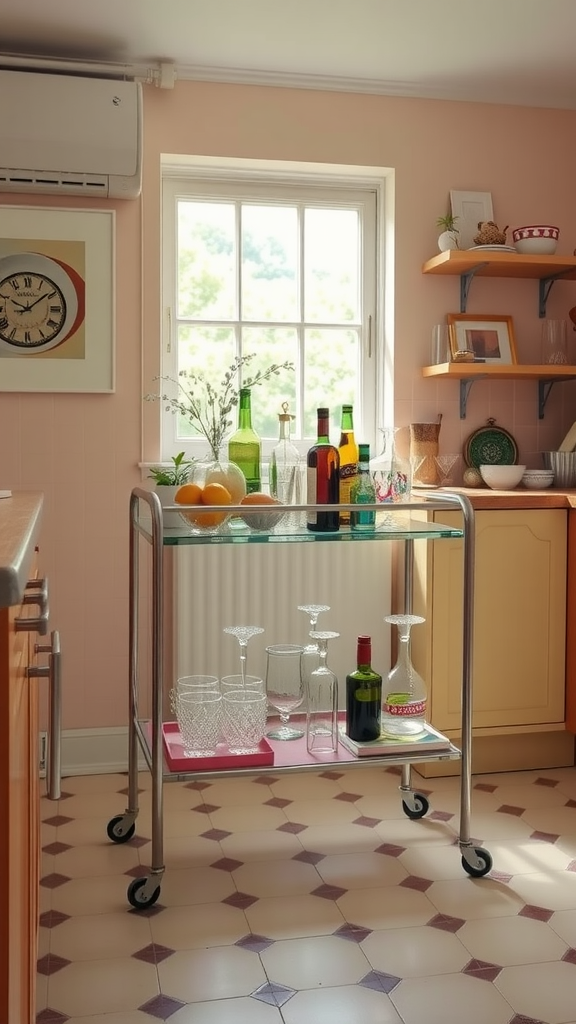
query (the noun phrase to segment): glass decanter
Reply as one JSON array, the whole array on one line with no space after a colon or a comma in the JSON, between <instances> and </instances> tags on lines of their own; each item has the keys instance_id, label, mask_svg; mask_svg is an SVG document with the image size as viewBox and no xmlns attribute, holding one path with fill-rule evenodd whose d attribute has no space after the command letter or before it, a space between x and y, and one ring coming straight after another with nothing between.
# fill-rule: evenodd
<instances>
[{"instance_id":1,"label":"glass decanter","mask_svg":"<svg viewBox=\"0 0 576 1024\"><path fill-rule=\"evenodd\" d=\"M337 751L338 743L338 681L336 676L327 664L327 646L330 639L336 638L341 634L333 631L312 631L309 636L317 642L319 664L311 674L307 688L306 739L309 754L333 753Z\"/></svg>"},{"instance_id":2,"label":"glass decanter","mask_svg":"<svg viewBox=\"0 0 576 1024\"><path fill-rule=\"evenodd\" d=\"M264 628L255 626L232 626L230 627L224 627L223 631L236 637L240 650L240 671L242 686L245 689L247 656L247 645L252 636L257 635L264 632Z\"/></svg>"},{"instance_id":3,"label":"glass decanter","mask_svg":"<svg viewBox=\"0 0 576 1024\"><path fill-rule=\"evenodd\" d=\"M426 704L427 695L425 682L413 666L411 660L410 634L412 626L425 622L424 618L410 614L400 614L385 616L385 621L398 627L398 655L396 665L393 667L383 685L383 700L381 729L382 733L394 736L414 736L424 731L425 726Z\"/></svg>"},{"instance_id":4,"label":"glass decanter","mask_svg":"<svg viewBox=\"0 0 576 1024\"><path fill-rule=\"evenodd\" d=\"M318 647L317 643L313 642L306 645L303 650L302 659L302 673L305 687L307 686L312 672L318 667L319 663ZM330 606L318 604L299 605L297 610L304 611L309 617L310 631L314 631L316 627L320 613L330 610Z\"/></svg>"}]
</instances>

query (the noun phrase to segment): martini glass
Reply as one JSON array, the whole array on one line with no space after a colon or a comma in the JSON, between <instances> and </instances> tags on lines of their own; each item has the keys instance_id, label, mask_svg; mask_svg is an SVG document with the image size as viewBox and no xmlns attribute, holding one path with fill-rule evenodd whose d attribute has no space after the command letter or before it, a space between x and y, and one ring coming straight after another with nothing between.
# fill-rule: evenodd
<instances>
[{"instance_id":1,"label":"martini glass","mask_svg":"<svg viewBox=\"0 0 576 1024\"><path fill-rule=\"evenodd\" d=\"M240 650L240 672L242 689L245 689L247 654L247 649L248 643L252 636L257 635L264 632L264 628L257 626L248 626L240 625L234 626L224 627L223 631L236 637Z\"/></svg>"},{"instance_id":2,"label":"martini glass","mask_svg":"<svg viewBox=\"0 0 576 1024\"><path fill-rule=\"evenodd\" d=\"M301 661L302 665L302 674L305 687L309 685L311 673L317 668L319 663L318 646L316 642L307 644L304 648ZM330 606L319 604L308 604L298 606L298 610L303 611L309 616L310 629L310 633L315 630L320 613L326 611L330 610Z\"/></svg>"}]
</instances>

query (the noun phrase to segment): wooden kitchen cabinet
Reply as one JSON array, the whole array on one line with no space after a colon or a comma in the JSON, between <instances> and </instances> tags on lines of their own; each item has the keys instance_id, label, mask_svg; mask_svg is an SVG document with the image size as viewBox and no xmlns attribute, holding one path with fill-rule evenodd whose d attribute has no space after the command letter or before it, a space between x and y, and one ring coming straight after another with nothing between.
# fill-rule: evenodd
<instances>
[{"instance_id":1,"label":"wooden kitchen cabinet","mask_svg":"<svg viewBox=\"0 0 576 1024\"><path fill-rule=\"evenodd\" d=\"M35 995L38 913L39 849L38 714L38 680L28 675L28 668L33 657L37 633L16 628L18 618L38 617L38 608L32 604L21 604L26 581L34 575L35 537L40 518L41 496L28 496L20 502L16 499L3 499L0 511L0 812L4 833L0 848L0 1021L4 1024L32 1024L36 1017ZM11 510L8 502L15 502Z\"/></svg>"},{"instance_id":2,"label":"wooden kitchen cabinet","mask_svg":"<svg viewBox=\"0 0 576 1024\"><path fill-rule=\"evenodd\" d=\"M475 647L473 653L473 689L474 771L493 771L574 763L574 739L565 729L566 570L568 511L556 508L476 511L475 594ZM458 735L460 713L462 645L462 604L454 598L462 571L462 548L459 540L453 540L415 553L414 611L426 617L426 625L413 629L413 655L416 666L429 683L429 716L437 728L453 737ZM434 518L456 525L460 513L436 512Z\"/></svg>"}]
</instances>

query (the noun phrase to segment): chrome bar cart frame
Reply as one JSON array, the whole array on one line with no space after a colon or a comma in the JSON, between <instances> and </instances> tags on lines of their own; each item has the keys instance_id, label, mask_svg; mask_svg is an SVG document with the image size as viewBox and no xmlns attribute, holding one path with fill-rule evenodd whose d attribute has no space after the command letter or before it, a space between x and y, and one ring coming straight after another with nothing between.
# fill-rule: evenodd
<instances>
[{"instance_id":1,"label":"chrome bar cart frame","mask_svg":"<svg viewBox=\"0 0 576 1024\"><path fill-rule=\"evenodd\" d=\"M294 763L289 765L180 772L167 771L164 764L162 726L163 700L164 602L164 537L162 508L157 494L135 487L130 498L129 603L129 688L128 805L125 811L111 819L107 828L108 837L115 843L124 843L134 835L138 813L138 763L140 750L151 773L151 867L147 875L134 879L128 887L127 899L136 910L148 907L158 900L163 873L163 782L227 776L320 770L325 764ZM418 763L461 758L459 845L463 869L472 877L482 877L490 871L493 859L484 847L475 846L470 834L471 794L472 688L475 534L473 508L467 496L454 492L422 492L419 500L385 506L392 517L409 515L415 511L426 513L459 508L463 518L462 530L421 521L419 532L413 519L376 539L401 540L404 545L404 603L406 612L411 610L413 591L413 544L415 539L435 540L444 537L463 537L463 637L461 750L453 746L441 752L357 758L342 749L337 761L342 768L400 765L402 807L407 816L414 819L424 816L429 809L426 796L412 789L411 766ZM139 667L138 663L140 562L139 547L141 537L151 545L151 596L152 659L151 670L151 719L143 722L139 716ZM345 539L361 543L374 537L325 534L299 538L318 542ZM383 504L362 507L382 513ZM315 510L333 511L335 506L314 506ZM246 507L232 506L229 511L246 513ZM308 505L294 506L294 511L307 512ZM149 511L144 521L140 511L147 506ZM183 542L194 543L188 535Z\"/></svg>"}]
</instances>

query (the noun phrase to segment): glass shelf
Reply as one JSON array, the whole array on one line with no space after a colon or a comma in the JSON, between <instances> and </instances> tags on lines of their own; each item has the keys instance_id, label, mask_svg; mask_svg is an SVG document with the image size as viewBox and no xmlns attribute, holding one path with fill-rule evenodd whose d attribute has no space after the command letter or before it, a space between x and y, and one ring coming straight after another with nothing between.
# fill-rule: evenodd
<instances>
[{"instance_id":1,"label":"glass shelf","mask_svg":"<svg viewBox=\"0 0 576 1024\"><path fill-rule=\"evenodd\" d=\"M414 512L431 512L431 503L424 500L414 500L409 503L364 505L363 510L374 510L376 514L375 532L363 533L352 532L349 526L342 526L338 532L317 532L308 530L305 524L306 510L334 510L335 506L290 506L290 512L301 511L302 523L299 527L284 530L281 523L269 532L252 530L243 520L234 520L234 512L241 512L247 519L251 509L246 506L231 506L232 520L218 533L191 533L186 527L164 528L162 538L163 547L233 544L321 543L368 542L398 540L402 541L422 539L459 538L463 536L462 529L436 522L429 522L425 517L417 518ZM140 504L140 512L137 522L137 529L147 540L152 541L152 522L148 506ZM444 507L448 510L454 506L434 498L433 508L435 512ZM167 506L163 511L184 510L186 506ZM262 513L262 507L251 506L255 516ZM221 511L221 507L210 508L210 510ZM346 505L338 507L354 508Z\"/></svg>"}]
</instances>

